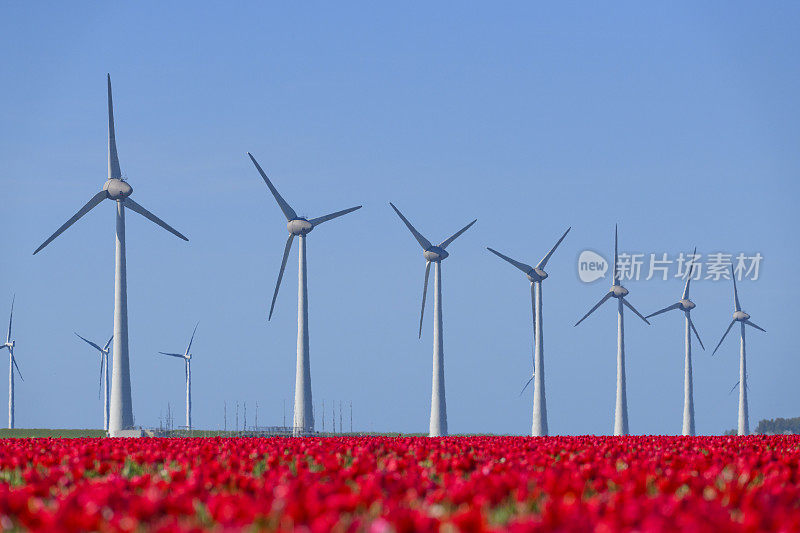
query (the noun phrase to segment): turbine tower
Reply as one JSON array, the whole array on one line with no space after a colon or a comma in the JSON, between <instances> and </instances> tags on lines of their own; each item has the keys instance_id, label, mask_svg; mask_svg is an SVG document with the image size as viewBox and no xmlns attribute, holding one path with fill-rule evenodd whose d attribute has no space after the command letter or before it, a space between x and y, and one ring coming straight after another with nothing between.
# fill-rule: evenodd
<instances>
[{"instance_id":1,"label":"turbine tower","mask_svg":"<svg viewBox=\"0 0 800 533\"><path fill-rule=\"evenodd\" d=\"M97 344L83 337L76 332L75 335L98 351L100 355L100 386L102 390L103 400L104 431L108 431L109 423L109 387L108 358L110 351L110 346L113 339L113 334L102 348Z\"/></svg>"},{"instance_id":2,"label":"turbine tower","mask_svg":"<svg viewBox=\"0 0 800 533\"><path fill-rule=\"evenodd\" d=\"M9 399L8 422L8 428L11 429L15 428L15 414L14 391L15 386L13 369L16 367L20 379L24 381L16 361L14 353L15 340L12 340L12 327L15 296L12 299L10 316L6 342L0 348L0 349L7 348L9 351Z\"/></svg>"},{"instance_id":3,"label":"turbine tower","mask_svg":"<svg viewBox=\"0 0 800 533\"><path fill-rule=\"evenodd\" d=\"M108 178L101 191L97 193L74 215L60 227L34 251L35 255L82 217L104 200L109 199L116 203L115 297L114 311L113 362L110 405L109 436L119 436L122 431L133 428L134 424L131 393L128 341L127 297L125 235L125 212L126 208L145 217L183 240L188 241L186 237L129 197L134 190L122 176L117 151L115 138L111 84L109 75L107 79L108 101Z\"/></svg>"},{"instance_id":4,"label":"turbine tower","mask_svg":"<svg viewBox=\"0 0 800 533\"><path fill-rule=\"evenodd\" d=\"M194 329L188 345L184 353L182 354L177 353L159 352L160 354L183 359L185 363L186 395L186 424L187 430L192 430L191 399L191 361L192 355L190 352L193 341L199 322L198 322Z\"/></svg>"},{"instance_id":5,"label":"turbine tower","mask_svg":"<svg viewBox=\"0 0 800 533\"><path fill-rule=\"evenodd\" d=\"M696 248L694 249L684 290L679 301L647 316L648 319L654 316L673 310L682 310L685 316L685 365L684 388L684 404L682 434L686 436L695 436L695 418L693 396L693 386L691 340L691 333L693 332L704 351L705 349L697 330L691 318L691 312L697 305L689 299L690 283L695 267L694 260L696 256Z\"/></svg>"},{"instance_id":6,"label":"turbine tower","mask_svg":"<svg viewBox=\"0 0 800 533\"><path fill-rule=\"evenodd\" d=\"M746 353L745 326L750 326L765 333L767 331L751 321L749 315L741 309L733 266L731 264L731 276L733 280L734 294L734 311L732 320L712 354L713 356L721 345L727 335L736 322L740 322L740 369L739 392L738 427L738 435L749 435L749 413L747 393L746 370Z\"/></svg>"},{"instance_id":7,"label":"turbine tower","mask_svg":"<svg viewBox=\"0 0 800 533\"><path fill-rule=\"evenodd\" d=\"M531 291L534 331L534 344L533 373L531 378L534 382L533 414L531 436L548 436L548 431L544 371L543 333L542 314L542 281L549 276L544 270L548 261L571 229L571 226L563 234L553 247L535 267L517 261L491 248L486 248L490 251L522 271L530 282Z\"/></svg>"},{"instance_id":8,"label":"turbine tower","mask_svg":"<svg viewBox=\"0 0 800 533\"><path fill-rule=\"evenodd\" d=\"M290 250L295 236L299 236L298 301L298 326L293 434L297 436L314 432L314 423L310 366L308 316L307 269L306 250L306 237L314 228L323 223L359 209L360 205L319 217L310 219L298 215L287 202L283 199L253 156L248 152L249 156L274 197L287 220L286 226L289 234L285 247L277 281L270 308L268 320L271 320L279 289Z\"/></svg>"},{"instance_id":9,"label":"turbine tower","mask_svg":"<svg viewBox=\"0 0 800 533\"><path fill-rule=\"evenodd\" d=\"M617 299L618 319L617 380L614 431L615 436L629 434L627 402L624 339L624 307L626 306L649 325L649 321L630 304L625 297L629 294L628 290L621 285L618 264L618 236L617 229L615 225L615 244L613 274L613 283L608 293L577 322L575 327L583 321L604 303L612 297Z\"/></svg>"},{"instance_id":10,"label":"turbine tower","mask_svg":"<svg viewBox=\"0 0 800 533\"><path fill-rule=\"evenodd\" d=\"M426 264L419 329L419 337L421 338L422 327L431 262L435 264L434 315L433 364L431 407L429 434L432 437L448 435L447 423L444 366L442 303L441 262L450 255L445 249L458 237L473 225L478 220L475 219L443 242L435 246L417 231L414 227L392 203L389 204L408 228L422 248Z\"/></svg>"}]
</instances>

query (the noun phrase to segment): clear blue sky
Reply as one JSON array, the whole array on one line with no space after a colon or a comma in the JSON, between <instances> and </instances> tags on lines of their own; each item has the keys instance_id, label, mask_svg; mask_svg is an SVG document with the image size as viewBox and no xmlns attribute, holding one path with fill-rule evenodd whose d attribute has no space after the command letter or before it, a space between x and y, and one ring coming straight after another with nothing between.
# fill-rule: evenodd
<instances>
[{"instance_id":1,"label":"clear blue sky","mask_svg":"<svg viewBox=\"0 0 800 533\"><path fill-rule=\"evenodd\" d=\"M417 243L387 205L392 200L432 242L442 240L475 217L479 222L450 247L443 269L447 401L451 432L529 433L532 394L518 395L531 370L530 295L525 277L484 250L490 245L526 262L536 263L568 225L574 228L548 266L551 277L544 283L546 378L551 432L568 434L610 433L613 421L616 329L614 306L603 308L578 328L571 326L607 290L607 281L586 285L577 277L577 256L586 247L609 254L617 221L623 251L678 253L696 244L700 251L761 252L761 279L740 283L742 305L769 334L749 334L750 418L800 416L800 363L794 319L800 258L796 242L800 130L800 6L790 2L646 5L408 4L365 3L304 5L157 3L129 5L4 3L0 11L0 181L1 187L0 322L5 320L12 293L17 292L16 353L26 381L18 385L17 422L22 427L100 427L97 358L72 332L101 340L112 330L114 219L111 203L102 204L34 258L31 252L101 187L106 177L106 72L113 77L119 158L137 200L190 237L186 244L135 214L128 215L128 279L134 411L138 425L153 426L169 401L182 414L184 377L180 362L155 353L181 350L199 319L193 371L195 425L220 427L223 401L247 401L250 424L258 401L260 424L280 424L283 398L291 405L295 368L297 258L292 255L272 323L265 319L286 236L285 220L245 153L251 151L299 213L316 216L361 203L364 209L317 229L308 240L312 379L315 400L353 400L356 429L426 431L428 423L431 379L431 307L421 341L416 335L424 262ZM627 324L629 422L633 433L679 433L683 398L683 325L678 313L657 318L650 327L629 317ZM734 336L716 354L695 350L696 423L700 433L720 432L736 425L738 346ZM731 318L731 282L697 282L694 319L707 346L713 348ZM678 299L681 280L627 282L633 305L650 313Z\"/></svg>"}]
</instances>

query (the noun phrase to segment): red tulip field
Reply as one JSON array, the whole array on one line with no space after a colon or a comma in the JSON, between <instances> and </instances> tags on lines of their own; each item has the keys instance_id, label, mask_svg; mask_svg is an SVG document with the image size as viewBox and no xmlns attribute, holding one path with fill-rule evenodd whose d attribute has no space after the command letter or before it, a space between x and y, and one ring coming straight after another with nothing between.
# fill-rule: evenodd
<instances>
[{"instance_id":1,"label":"red tulip field","mask_svg":"<svg viewBox=\"0 0 800 533\"><path fill-rule=\"evenodd\" d=\"M4 530L69 531L362 531L366 532L471 531L800 531L800 438L792 436L714 437L588 437L501 437L395 438L381 437L339 438L27 439L0 439L0 527Z\"/></svg>"}]
</instances>

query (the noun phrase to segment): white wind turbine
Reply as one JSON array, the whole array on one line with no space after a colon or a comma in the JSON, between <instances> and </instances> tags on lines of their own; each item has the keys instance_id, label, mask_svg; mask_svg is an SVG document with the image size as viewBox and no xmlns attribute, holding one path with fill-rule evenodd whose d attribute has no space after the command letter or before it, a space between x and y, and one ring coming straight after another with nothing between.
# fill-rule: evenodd
<instances>
[{"instance_id":1,"label":"white wind turbine","mask_svg":"<svg viewBox=\"0 0 800 533\"><path fill-rule=\"evenodd\" d=\"M133 189L122 176L118 156L115 138L111 84L109 75L107 79L108 101L108 178L101 191L97 193L74 215L60 227L34 251L35 255L82 217L104 200L108 199L116 202L115 300L114 311L113 362L109 417L109 436L119 436L122 431L133 428L134 423L131 393L128 339L127 294L125 229L125 212L126 208L145 217L183 240L189 240L183 235L130 198Z\"/></svg>"},{"instance_id":2,"label":"white wind turbine","mask_svg":"<svg viewBox=\"0 0 800 533\"><path fill-rule=\"evenodd\" d=\"M12 430L15 426L15 411L14 388L15 387L13 370L16 366L20 379L24 381L16 361L14 353L15 341L11 339L12 333L13 312L14 306L15 296L13 296L6 342L0 348L1 349L7 348L9 351L9 399L8 422L8 428Z\"/></svg>"},{"instance_id":3,"label":"white wind turbine","mask_svg":"<svg viewBox=\"0 0 800 533\"><path fill-rule=\"evenodd\" d=\"M649 318L673 310L682 310L685 316L685 365L684 388L684 404L682 434L686 436L695 436L695 418L693 398L693 384L691 342L691 333L694 333L703 350L705 349L698 332L691 318L691 312L697 305L689 299L690 284L695 267L694 261L696 257L696 248L695 248L687 275L685 287L680 300L673 304L651 314L645 318Z\"/></svg>"},{"instance_id":4,"label":"white wind turbine","mask_svg":"<svg viewBox=\"0 0 800 533\"><path fill-rule=\"evenodd\" d=\"M185 363L186 395L186 426L187 430L192 430L191 397L191 363L192 355L190 351L199 322L198 322L194 329L188 345L184 353L182 354L177 353L159 352L160 354L183 359Z\"/></svg>"},{"instance_id":5,"label":"white wind turbine","mask_svg":"<svg viewBox=\"0 0 800 533\"><path fill-rule=\"evenodd\" d=\"M547 436L548 432L544 372L543 333L542 314L542 281L549 276L544 270L548 261L571 229L570 226L551 249L535 267L517 261L491 248L486 249L508 262L524 273L531 284L531 293L534 328L534 348L533 373L531 378L534 382L533 415L531 436Z\"/></svg>"},{"instance_id":6,"label":"white wind turbine","mask_svg":"<svg viewBox=\"0 0 800 533\"><path fill-rule=\"evenodd\" d=\"M450 255L445 249L458 237L473 225L478 219L474 220L440 244L435 246L417 231L414 227L391 202L391 206L411 232L423 249L423 255L426 260L426 266L419 329L419 337L421 338L422 327L431 262L435 263L434 316L433 357L433 367L431 409L429 431L429 437L448 435L447 421L444 369L443 330L442 307L441 262Z\"/></svg>"},{"instance_id":7,"label":"white wind turbine","mask_svg":"<svg viewBox=\"0 0 800 533\"><path fill-rule=\"evenodd\" d=\"M649 325L649 321L624 298L629 294L628 290L621 285L618 264L618 240L617 229L615 225L615 244L613 274L613 283L608 293L574 325L577 326L610 298L616 298L618 302L618 339L617 362L617 375L616 398L614 428L614 436L629 434L628 420L624 341L624 306L626 306Z\"/></svg>"},{"instance_id":8,"label":"white wind turbine","mask_svg":"<svg viewBox=\"0 0 800 533\"><path fill-rule=\"evenodd\" d=\"M294 210L282 197L252 155L248 152L249 156L274 197L287 220L286 226L290 235L287 239L276 285L270 308L269 319L271 319L282 278L294 237L299 236L298 305L298 326L293 434L297 436L314 432L314 422L310 366L308 318L307 265L306 256L306 236L316 227L325 222L347 214L361 208L360 205L319 217L310 219L298 215Z\"/></svg>"},{"instance_id":9,"label":"white wind turbine","mask_svg":"<svg viewBox=\"0 0 800 533\"><path fill-rule=\"evenodd\" d=\"M76 332L75 335L98 351L100 355L100 386L102 390L103 404L104 430L108 432L109 422L109 394L110 390L109 385L108 358L110 351L110 346L113 339L113 334L102 348L97 344L83 337Z\"/></svg>"},{"instance_id":10,"label":"white wind turbine","mask_svg":"<svg viewBox=\"0 0 800 533\"><path fill-rule=\"evenodd\" d=\"M739 392L738 425L738 435L745 435L749 434L749 413L747 393L746 351L745 330L745 326L750 326L765 333L767 331L751 321L749 315L741 309L733 266L731 264L731 276L733 281L734 293L734 311L732 320L712 354L714 355L735 323L740 322L740 369Z\"/></svg>"}]
</instances>

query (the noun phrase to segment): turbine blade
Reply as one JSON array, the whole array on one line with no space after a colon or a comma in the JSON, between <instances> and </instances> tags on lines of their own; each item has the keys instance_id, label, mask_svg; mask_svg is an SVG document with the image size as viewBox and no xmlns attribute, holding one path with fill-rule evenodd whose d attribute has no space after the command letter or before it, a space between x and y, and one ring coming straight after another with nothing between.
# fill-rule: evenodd
<instances>
[{"instance_id":1,"label":"turbine blade","mask_svg":"<svg viewBox=\"0 0 800 533\"><path fill-rule=\"evenodd\" d=\"M703 350L705 350L704 344L700 338L699 334L690 316L687 316L689 323L690 326L695 335Z\"/></svg>"},{"instance_id":2,"label":"turbine blade","mask_svg":"<svg viewBox=\"0 0 800 533\"><path fill-rule=\"evenodd\" d=\"M185 359L184 355L183 354L173 353L162 352L158 352L158 353L163 355L170 356L178 358Z\"/></svg>"},{"instance_id":3,"label":"turbine blade","mask_svg":"<svg viewBox=\"0 0 800 533\"><path fill-rule=\"evenodd\" d=\"M628 302L626 298L622 298L623 304L629 308L631 310L639 317L649 325L650 325L650 323L639 311L635 309L633 305Z\"/></svg>"},{"instance_id":4,"label":"turbine blade","mask_svg":"<svg viewBox=\"0 0 800 533\"><path fill-rule=\"evenodd\" d=\"M646 317L648 319L652 317L666 312L671 310L680 308L681 307L680 303L675 303L651 314Z\"/></svg>"},{"instance_id":5,"label":"turbine blade","mask_svg":"<svg viewBox=\"0 0 800 533\"><path fill-rule=\"evenodd\" d=\"M424 313L426 300L427 290L430 270L431 262L427 260L426 265L424 284L422 300L420 320L419 329L419 333L418 338L421 338L421 334L422 330Z\"/></svg>"},{"instance_id":6,"label":"turbine blade","mask_svg":"<svg viewBox=\"0 0 800 533\"><path fill-rule=\"evenodd\" d=\"M612 293L608 292L605 296L582 317L575 325L576 326L580 324L583 321L590 315L598 308L610 298L612 297Z\"/></svg>"},{"instance_id":7,"label":"turbine blade","mask_svg":"<svg viewBox=\"0 0 800 533\"><path fill-rule=\"evenodd\" d=\"M470 228L478 220L475 219L450 237L438 245L440 248L445 249L457 238Z\"/></svg>"},{"instance_id":8,"label":"turbine blade","mask_svg":"<svg viewBox=\"0 0 800 533\"><path fill-rule=\"evenodd\" d=\"M103 370L104 364L104 354L100 353L100 369L99 380L98 395L98 399L101 399L102 387Z\"/></svg>"},{"instance_id":9,"label":"turbine blade","mask_svg":"<svg viewBox=\"0 0 800 533\"><path fill-rule=\"evenodd\" d=\"M616 285L619 279L618 268L618 227L615 223L615 247L614 254L613 277L613 283Z\"/></svg>"},{"instance_id":10,"label":"turbine blade","mask_svg":"<svg viewBox=\"0 0 800 533\"><path fill-rule=\"evenodd\" d=\"M100 191L91 198L81 209L59 228L32 253L35 255L61 234L73 224L101 202L108 197L106 191Z\"/></svg>"},{"instance_id":11,"label":"turbine blade","mask_svg":"<svg viewBox=\"0 0 800 533\"><path fill-rule=\"evenodd\" d=\"M109 339L105 345L103 349L104 353L108 349L110 345L113 340L114 336L112 335Z\"/></svg>"},{"instance_id":12,"label":"turbine blade","mask_svg":"<svg viewBox=\"0 0 800 533\"><path fill-rule=\"evenodd\" d=\"M531 377L526 383L522 389L520 393L520 396L523 396L522 395L532 381L534 379L535 375L532 375Z\"/></svg>"},{"instance_id":13,"label":"turbine blade","mask_svg":"<svg viewBox=\"0 0 800 533\"><path fill-rule=\"evenodd\" d=\"M531 266L515 260L487 246L487 250L488 250L496 255L514 266L526 274L530 272L533 268Z\"/></svg>"},{"instance_id":14,"label":"turbine blade","mask_svg":"<svg viewBox=\"0 0 800 533\"><path fill-rule=\"evenodd\" d=\"M746 324L755 328L761 331L766 333L766 330L757 325L751 321L750 320L746 320L745 323Z\"/></svg>"},{"instance_id":15,"label":"turbine blade","mask_svg":"<svg viewBox=\"0 0 800 533\"><path fill-rule=\"evenodd\" d=\"M325 222L336 218L357 210L363 207L360 205L339 211L320 217L315 218L308 221L315 227Z\"/></svg>"},{"instance_id":16,"label":"turbine blade","mask_svg":"<svg viewBox=\"0 0 800 533\"><path fill-rule=\"evenodd\" d=\"M390 202L390 205L402 220L418 242L424 250L429 249L432 245L429 241L416 230L412 224L408 221L394 204Z\"/></svg>"},{"instance_id":17,"label":"turbine blade","mask_svg":"<svg viewBox=\"0 0 800 533\"><path fill-rule=\"evenodd\" d=\"M559 246L571 229L571 227L569 227L557 242L552 248L545 256L536 267L540 269L544 269L547 263L557 248Z\"/></svg>"},{"instance_id":18,"label":"turbine blade","mask_svg":"<svg viewBox=\"0 0 800 533\"><path fill-rule=\"evenodd\" d=\"M13 315L15 299L15 295L12 296L12 301L10 314L8 330L7 335L7 343L11 341L12 325L13 319Z\"/></svg>"},{"instance_id":19,"label":"turbine blade","mask_svg":"<svg viewBox=\"0 0 800 533\"><path fill-rule=\"evenodd\" d=\"M194 329L187 348L185 354L188 355L192 345L195 335L198 325L199 327L199 322L198 320Z\"/></svg>"},{"instance_id":20,"label":"turbine blade","mask_svg":"<svg viewBox=\"0 0 800 533\"><path fill-rule=\"evenodd\" d=\"M682 295L682 299L688 299L689 297L690 284L695 267L694 260L696 256L696 246L692 255L692 259L690 262L689 273L688 271L687 279L684 290Z\"/></svg>"},{"instance_id":21,"label":"turbine blade","mask_svg":"<svg viewBox=\"0 0 800 533\"><path fill-rule=\"evenodd\" d=\"M734 297L735 311L741 311L741 308L738 296L738 291L733 266L731 263L731 272L734 288Z\"/></svg>"},{"instance_id":22,"label":"turbine blade","mask_svg":"<svg viewBox=\"0 0 800 533\"><path fill-rule=\"evenodd\" d=\"M280 287L286 264L291 248L294 236L293 234L290 234L287 240L278 276L276 285L271 304L270 309L268 320L271 320L278 293Z\"/></svg>"},{"instance_id":23,"label":"turbine blade","mask_svg":"<svg viewBox=\"0 0 800 533\"><path fill-rule=\"evenodd\" d=\"M155 215L133 200L129 196L123 200L123 205L124 205L133 211L143 216L184 241L188 241L188 238L173 228Z\"/></svg>"},{"instance_id":24,"label":"turbine blade","mask_svg":"<svg viewBox=\"0 0 800 533\"><path fill-rule=\"evenodd\" d=\"M712 357L714 355L733 326L735 324L736 320L732 320L716 347L712 353Z\"/></svg>"},{"instance_id":25,"label":"turbine blade","mask_svg":"<svg viewBox=\"0 0 800 533\"><path fill-rule=\"evenodd\" d=\"M95 343L83 337L75 332L74 332L77 337L78 337L88 344L96 349L101 352L103 352L103 349L101 348Z\"/></svg>"},{"instance_id":26,"label":"turbine blade","mask_svg":"<svg viewBox=\"0 0 800 533\"><path fill-rule=\"evenodd\" d=\"M740 381L737 381L734 385L729 392L729 395L735 390L738 385L739 387Z\"/></svg>"},{"instance_id":27,"label":"turbine blade","mask_svg":"<svg viewBox=\"0 0 800 533\"><path fill-rule=\"evenodd\" d=\"M287 220L292 220L298 218L296 213L288 203L283 198L278 192L251 153L248 152L247 154L255 165L258 171L267 185Z\"/></svg>"},{"instance_id":28,"label":"turbine blade","mask_svg":"<svg viewBox=\"0 0 800 533\"><path fill-rule=\"evenodd\" d=\"M115 132L113 112L112 87L111 88L110 73L107 77L108 103L108 179L116 178L118 179L122 178L119 162L115 138Z\"/></svg>"},{"instance_id":29,"label":"turbine blade","mask_svg":"<svg viewBox=\"0 0 800 533\"><path fill-rule=\"evenodd\" d=\"M12 354L12 361L14 365L14 366L17 370L19 376L22 381L24 381L24 379L22 375L18 365L16 361L16 359Z\"/></svg>"}]
</instances>

